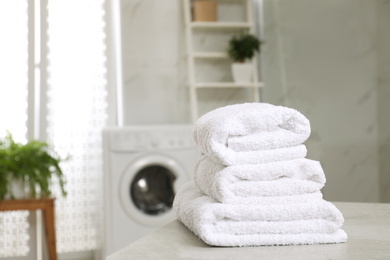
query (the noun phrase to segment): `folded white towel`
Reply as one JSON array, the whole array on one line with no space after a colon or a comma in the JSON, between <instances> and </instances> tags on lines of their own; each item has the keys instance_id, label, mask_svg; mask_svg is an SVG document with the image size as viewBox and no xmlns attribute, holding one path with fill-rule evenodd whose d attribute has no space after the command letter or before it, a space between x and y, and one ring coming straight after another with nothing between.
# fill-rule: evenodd
<instances>
[{"instance_id":1,"label":"folded white towel","mask_svg":"<svg viewBox=\"0 0 390 260\"><path fill-rule=\"evenodd\" d=\"M203 153L211 157L215 161L225 165L246 164L285 160L297 158L301 158L306 156L306 149L298 145L306 141L310 134L310 124L308 119L296 110L289 108L263 103L247 103L228 106L216 109L206 114L199 118L194 127L193 135L195 142L199 147ZM285 150L285 147L295 147L295 150ZM284 148L279 151L277 148ZM280 154L279 158L275 154ZM261 161L262 157L267 157Z\"/></svg>"},{"instance_id":2,"label":"folded white towel","mask_svg":"<svg viewBox=\"0 0 390 260\"><path fill-rule=\"evenodd\" d=\"M302 202L298 200L292 203L288 203L264 205L235 205L219 203L208 196L202 195L193 183L187 183L180 188L175 198L173 207L179 220L206 243L210 245L219 246L249 246L272 245L286 245L332 243L346 242L347 238L346 233L340 228L344 220L339 210L332 204L322 199L315 199L310 202Z\"/></svg>"},{"instance_id":3,"label":"folded white towel","mask_svg":"<svg viewBox=\"0 0 390 260\"><path fill-rule=\"evenodd\" d=\"M206 156L203 156L199 161L195 167L194 174L194 182L200 191L220 202L232 204L254 204L267 201L267 203L276 203L279 201L288 201L296 197L291 195L299 195L302 200L311 200L313 197L322 198L322 193L319 192L324 185L326 180L324 172L319 162L305 158L278 162L274 162L263 164L251 164L230 166L226 166L216 163Z\"/></svg>"}]
</instances>

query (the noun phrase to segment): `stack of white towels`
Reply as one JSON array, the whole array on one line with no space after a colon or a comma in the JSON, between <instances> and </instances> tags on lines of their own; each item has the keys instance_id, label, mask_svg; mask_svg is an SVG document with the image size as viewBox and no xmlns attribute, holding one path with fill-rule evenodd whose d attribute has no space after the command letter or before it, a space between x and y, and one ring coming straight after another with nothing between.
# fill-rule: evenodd
<instances>
[{"instance_id":1,"label":"stack of white towels","mask_svg":"<svg viewBox=\"0 0 390 260\"><path fill-rule=\"evenodd\" d=\"M193 134L195 142L204 154L195 167L194 182L187 183L180 188L176 195L173 207L179 220L206 243L215 246L248 246L335 243L346 242L347 234L340 229L344 221L342 214L332 203L323 200L321 190L325 183L325 175L319 162L306 159L307 150L304 144L310 134L310 124L308 119L296 110L264 103L247 103L224 107L211 111L200 118L195 125Z\"/></svg>"}]
</instances>

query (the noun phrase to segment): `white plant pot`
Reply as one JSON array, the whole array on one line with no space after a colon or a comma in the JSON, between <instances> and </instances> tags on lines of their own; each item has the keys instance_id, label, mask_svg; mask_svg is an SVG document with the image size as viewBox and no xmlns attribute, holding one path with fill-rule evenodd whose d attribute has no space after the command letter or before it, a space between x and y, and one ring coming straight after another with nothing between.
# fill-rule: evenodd
<instances>
[{"instance_id":1,"label":"white plant pot","mask_svg":"<svg viewBox=\"0 0 390 260\"><path fill-rule=\"evenodd\" d=\"M251 63L233 63L232 66L232 70L234 82L239 83L247 83L251 82L252 78L253 71L253 67Z\"/></svg>"},{"instance_id":2,"label":"white plant pot","mask_svg":"<svg viewBox=\"0 0 390 260\"><path fill-rule=\"evenodd\" d=\"M25 182L21 180L12 180L9 184L9 188L13 195L14 199L23 199L27 198L27 194L25 188ZM11 199L11 195L10 192L4 197L7 199Z\"/></svg>"}]
</instances>

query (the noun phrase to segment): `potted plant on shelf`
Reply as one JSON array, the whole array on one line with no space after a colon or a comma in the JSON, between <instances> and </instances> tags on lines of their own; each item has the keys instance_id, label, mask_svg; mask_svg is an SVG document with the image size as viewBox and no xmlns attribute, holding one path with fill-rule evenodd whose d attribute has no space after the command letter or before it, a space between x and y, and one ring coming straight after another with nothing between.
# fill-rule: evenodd
<instances>
[{"instance_id":1,"label":"potted plant on shelf","mask_svg":"<svg viewBox=\"0 0 390 260\"><path fill-rule=\"evenodd\" d=\"M255 35L249 34L242 34L237 36L234 36L230 39L227 52L229 56L233 61L232 68L233 78L236 83L246 83L251 82L253 71L253 66L248 62L252 59L256 52L260 52L260 48L261 42Z\"/></svg>"},{"instance_id":2,"label":"potted plant on shelf","mask_svg":"<svg viewBox=\"0 0 390 260\"><path fill-rule=\"evenodd\" d=\"M51 194L51 185L52 177L55 176L59 179L59 184L63 196L66 196L65 183L65 178L59 164L66 159L61 159L49 146L46 142L41 142L33 140L23 145L15 142L9 133L4 139L0 139L0 200L7 198L28 198L47 197ZM25 188L29 190L28 194L24 194ZM19 186L19 191L14 189Z\"/></svg>"}]
</instances>

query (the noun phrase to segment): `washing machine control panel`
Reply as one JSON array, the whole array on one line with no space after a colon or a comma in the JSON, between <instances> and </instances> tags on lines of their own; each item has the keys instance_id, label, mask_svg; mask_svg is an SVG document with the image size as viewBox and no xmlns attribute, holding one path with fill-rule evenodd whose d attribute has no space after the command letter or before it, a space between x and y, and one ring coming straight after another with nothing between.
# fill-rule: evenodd
<instances>
[{"instance_id":1,"label":"washing machine control panel","mask_svg":"<svg viewBox=\"0 0 390 260\"><path fill-rule=\"evenodd\" d=\"M119 131L110 132L110 143L111 149L116 151L143 150L176 149L190 148L195 146L192 136L192 127L178 127L173 129L172 127L167 128L161 127L153 127L147 128L143 127L143 129L131 128L124 128Z\"/></svg>"}]
</instances>

